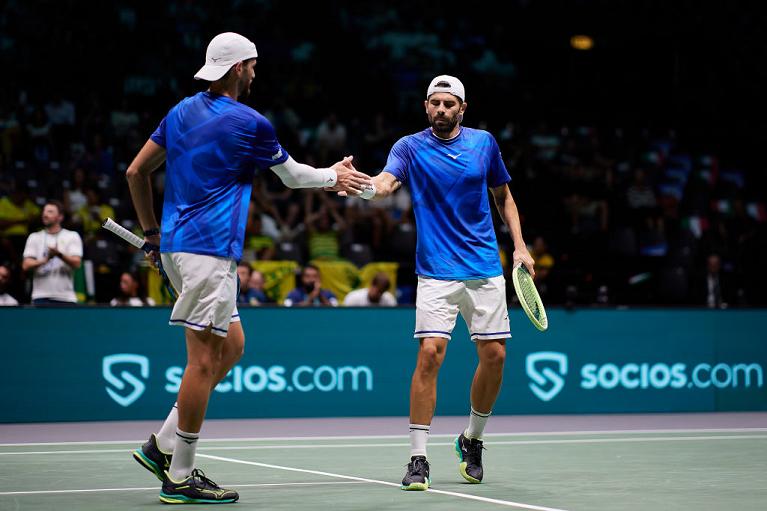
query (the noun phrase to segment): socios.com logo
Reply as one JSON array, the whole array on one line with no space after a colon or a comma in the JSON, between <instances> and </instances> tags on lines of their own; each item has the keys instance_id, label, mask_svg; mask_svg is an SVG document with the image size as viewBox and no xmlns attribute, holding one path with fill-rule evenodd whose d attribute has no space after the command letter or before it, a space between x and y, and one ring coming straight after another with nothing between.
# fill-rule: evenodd
<instances>
[{"instance_id":1,"label":"socios.com logo","mask_svg":"<svg viewBox=\"0 0 767 511\"><path fill-rule=\"evenodd\" d=\"M526 372L532 381L528 386L536 396L543 401L549 401L555 397L563 388L565 384L564 376L568 373L568 356L562 353L546 351L544 352L538 352L529 354L526 359ZM556 367L557 373L551 368Z\"/></svg>"},{"instance_id":2,"label":"socios.com logo","mask_svg":"<svg viewBox=\"0 0 767 511\"><path fill-rule=\"evenodd\" d=\"M137 369L140 377L146 380L149 376L149 359L142 355L122 353L105 356L102 362L102 373L105 380L114 387L117 391L108 386L105 388L108 394L115 402L124 407L128 406L135 402L146 390L146 386L144 382L126 369L132 365L134 370ZM120 365L122 369L119 373L119 377L115 375L116 366ZM124 391L129 387L127 394Z\"/></svg>"}]
</instances>

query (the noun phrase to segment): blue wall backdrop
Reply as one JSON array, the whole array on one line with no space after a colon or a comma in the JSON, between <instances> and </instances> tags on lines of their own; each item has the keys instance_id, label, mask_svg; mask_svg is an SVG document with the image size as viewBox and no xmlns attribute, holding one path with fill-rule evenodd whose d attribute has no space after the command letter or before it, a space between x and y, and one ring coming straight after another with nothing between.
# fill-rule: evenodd
<instances>
[{"instance_id":1,"label":"blue wall backdrop","mask_svg":"<svg viewBox=\"0 0 767 511\"><path fill-rule=\"evenodd\" d=\"M503 414L767 410L767 388L764 380L767 367L767 310L722 311L718 310L550 310L550 330L538 333L519 310L511 311L513 338L509 343L504 385L494 413ZM167 326L168 308L127 309L34 309L0 308L0 335L6 358L0 381L5 403L0 410L0 422L22 422L130 419L161 419L174 401L185 362L183 329ZM246 355L216 390L207 415L216 418L408 415L408 390L418 344L411 337L414 309L254 309L240 310L246 334ZM439 378L437 415L464 415L469 408L469 388L477 356L460 319Z\"/></svg>"}]
</instances>

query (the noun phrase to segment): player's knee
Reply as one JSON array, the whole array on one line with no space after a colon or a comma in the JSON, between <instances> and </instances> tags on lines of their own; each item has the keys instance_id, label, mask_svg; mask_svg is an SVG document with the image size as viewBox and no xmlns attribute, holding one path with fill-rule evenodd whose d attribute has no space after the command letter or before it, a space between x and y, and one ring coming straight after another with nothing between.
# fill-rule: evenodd
<instances>
[{"instance_id":1,"label":"player's knee","mask_svg":"<svg viewBox=\"0 0 767 511\"><path fill-rule=\"evenodd\" d=\"M506 350L504 345L495 343L483 351L482 358L482 363L489 368L498 370L502 370L506 359Z\"/></svg>"},{"instance_id":2,"label":"player's knee","mask_svg":"<svg viewBox=\"0 0 767 511\"><path fill-rule=\"evenodd\" d=\"M429 372L435 371L439 369L445 355L438 349L438 347L432 344L423 344L419 351L419 362L418 366L424 371Z\"/></svg>"}]
</instances>

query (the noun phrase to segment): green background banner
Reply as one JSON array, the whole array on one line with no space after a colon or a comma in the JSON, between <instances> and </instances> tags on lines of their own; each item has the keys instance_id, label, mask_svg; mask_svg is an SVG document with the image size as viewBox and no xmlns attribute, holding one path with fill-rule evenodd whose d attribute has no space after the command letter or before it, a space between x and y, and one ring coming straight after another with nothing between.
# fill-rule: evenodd
<instances>
[{"instance_id":1,"label":"green background banner","mask_svg":"<svg viewBox=\"0 0 767 511\"><path fill-rule=\"evenodd\" d=\"M513 339L509 342L504 384L494 414L539 414L767 410L767 388L764 381L767 368L767 336L764 332L767 310L722 311L666 310L549 310L550 330L540 334L519 310L511 311ZM82 308L62 309L0 308L0 324L6 363L0 377L5 402L0 413L0 422L22 422L164 418L175 397L185 361L183 329L167 326L168 308ZM307 309L253 308L240 311L246 335L245 356L214 393L207 415L212 418L372 416L408 415L408 390L418 345L411 337L414 309ZM458 322L439 379L437 415L464 415L469 410L469 387L476 364L476 353L462 321Z\"/></svg>"}]
</instances>

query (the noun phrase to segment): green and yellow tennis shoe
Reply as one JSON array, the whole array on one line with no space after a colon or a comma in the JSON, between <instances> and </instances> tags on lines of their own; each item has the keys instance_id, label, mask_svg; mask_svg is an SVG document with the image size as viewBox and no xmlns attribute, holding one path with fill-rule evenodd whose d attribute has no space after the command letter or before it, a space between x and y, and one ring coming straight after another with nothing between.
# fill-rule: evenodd
<instances>
[{"instance_id":1,"label":"green and yellow tennis shoe","mask_svg":"<svg viewBox=\"0 0 767 511\"><path fill-rule=\"evenodd\" d=\"M483 442L478 439L469 439L462 433L455 441L455 452L459 459L459 471L463 478L468 481L475 484L481 483L483 476L482 458Z\"/></svg>"},{"instance_id":2,"label":"green and yellow tennis shoe","mask_svg":"<svg viewBox=\"0 0 767 511\"><path fill-rule=\"evenodd\" d=\"M410 462L407 466L407 472L401 483L401 489L408 491L424 491L428 489L430 484L429 473L429 464L425 456L412 456Z\"/></svg>"},{"instance_id":3,"label":"green and yellow tennis shoe","mask_svg":"<svg viewBox=\"0 0 767 511\"><path fill-rule=\"evenodd\" d=\"M233 490L222 488L205 476L201 470L195 468L190 475L181 481L173 481L168 472L164 472L165 478L160 495L160 501L166 504L218 504L233 503L237 501L239 497L238 493Z\"/></svg>"},{"instance_id":4,"label":"green and yellow tennis shoe","mask_svg":"<svg viewBox=\"0 0 767 511\"><path fill-rule=\"evenodd\" d=\"M140 448L133 451L133 456L135 460L145 468L154 474L160 481L164 481L164 472L169 469L171 463L172 455L161 451L157 442L156 435L153 433L147 442L143 444Z\"/></svg>"}]
</instances>

